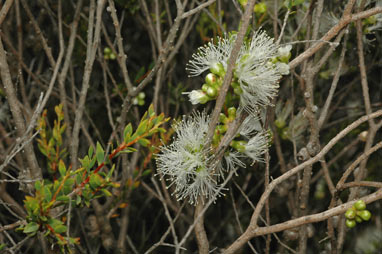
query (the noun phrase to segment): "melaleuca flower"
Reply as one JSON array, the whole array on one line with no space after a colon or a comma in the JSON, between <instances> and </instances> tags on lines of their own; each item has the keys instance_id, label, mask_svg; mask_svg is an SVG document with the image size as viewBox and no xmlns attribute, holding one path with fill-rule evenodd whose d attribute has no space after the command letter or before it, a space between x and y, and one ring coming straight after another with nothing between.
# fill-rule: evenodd
<instances>
[{"instance_id":1,"label":"melaleuca flower","mask_svg":"<svg viewBox=\"0 0 382 254\"><path fill-rule=\"evenodd\" d=\"M213 157L211 149L206 147L207 143L206 136L210 119L204 114L195 113L193 116L185 117L181 122L174 126L177 138L170 145L161 147L161 153L158 154L156 159L158 172L171 182L170 186L175 185L174 195L180 200L188 198L190 204L197 204L198 198L202 196L207 199L214 198L220 195L219 190L219 186L216 180L218 174L214 172L214 168L211 164Z\"/></svg>"},{"instance_id":2,"label":"melaleuca flower","mask_svg":"<svg viewBox=\"0 0 382 254\"><path fill-rule=\"evenodd\" d=\"M257 31L253 36L251 42L241 48L234 72L237 79L243 92L240 96L241 106L251 113L258 105L262 106L266 106L270 104L271 100L276 94L278 90L278 81L281 77L281 73L285 73L285 69L280 68L280 65L272 63L272 59L278 56L277 46L272 39L263 32Z\"/></svg>"},{"instance_id":3,"label":"melaleuca flower","mask_svg":"<svg viewBox=\"0 0 382 254\"><path fill-rule=\"evenodd\" d=\"M227 67L228 61L233 45L235 37L228 38L224 38L218 37L216 46L213 42L210 42L206 45L198 48L197 53L192 54L192 58L187 65L186 69L190 74L190 76L197 76L203 73L204 71L209 70L213 73L217 75L224 76L225 71Z\"/></svg>"},{"instance_id":4,"label":"melaleuca flower","mask_svg":"<svg viewBox=\"0 0 382 254\"><path fill-rule=\"evenodd\" d=\"M245 168L246 166L246 164L242 161L245 159L245 155L236 151L226 151L224 157L223 155L223 160L220 161L217 167L217 168L220 173L219 175L223 176L224 179L224 176L223 171L228 172L232 171L236 171L238 167Z\"/></svg>"},{"instance_id":5,"label":"melaleuca flower","mask_svg":"<svg viewBox=\"0 0 382 254\"><path fill-rule=\"evenodd\" d=\"M258 106L266 106L270 104L271 100L276 94L278 90L278 81L282 75L289 74L289 66L285 63L276 60L279 57L285 58L289 57L291 46L287 46L280 48L274 43L273 39L268 36L262 31L256 31L249 42L244 43L240 50L234 69L234 81L232 85L236 92L240 97L240 106L252 114ZM223 78L228 64L228 60L237 36L234 34L224 38L218 37L216 45L212 41L206 45L199 48L187 65L187 69L191 76L196 76L201 74L207 70ZM237 83L239 87L234 87Z\"/></svg>"},{"instance_id":6,"label":"melaleuca flower","mask_svg":"<svg viewBox=\"0 0 382 254\"><path fill-rule=\"evenodd\" d=\"M267 132L263 131L259 132L248 141L244 146L245 147L244 152L245 155L252 159L252 163L259 162L263 162L264 160L261 156L267 151L269 144L269 135Z\"/></svg>"},{"instance_id":7,"label":"melaleuca flower","mask_svg":"<svg viewBox=\"0 0 382 254\"><path fill-rule=\"evenodd\" d=\"M279 47L278 50L278 58L279 58L281 62L287 63L289 60L291 56L291 52L290 52L292 48L292 46L291 45L287 45L283 47Z\"/></svg>"},{"instance_id":8,"label":"melaleuca flower","mask_svg":"<svg viewBox=\"0 0 382 254\"><path fill-rule=\"evenodd\" d=\"M263 128L260 122L259 117L253 116L254 115L249 115L243 122L238 130L239 134L249 139L251 137L257 133L258 132L262 131Z\"/></svg>"},{"instance_id":9,"label":"melaleuca flower","mask_svg":"<svg viewBox=\"0 0 382 254\"><path fill-rule=\"evenodd\" d=\"M186 92L182 94L188 94L190 101L193 105L200 104L205 104L209 99L209 98L203 91L199 90L194 90L190 92Z\"/></svg>"}]
</instances>

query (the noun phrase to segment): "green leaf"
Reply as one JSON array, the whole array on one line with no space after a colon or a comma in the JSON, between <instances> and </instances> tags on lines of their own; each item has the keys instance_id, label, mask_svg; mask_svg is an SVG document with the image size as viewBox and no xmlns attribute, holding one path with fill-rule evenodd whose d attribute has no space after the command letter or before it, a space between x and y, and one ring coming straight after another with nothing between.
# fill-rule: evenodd
<instances>
[{"instance_id":1,"label":"green leaf","mask_svg":"<svg viewBox=\"0 0 382 254\"><path fill-rule=\"evenodd\" d=\"M90 179L89 183L92 189L96 189L97 188L102 184L101 179L101 177L100 176L96 174L92 174L90 177Z\"/></svg>"},{"instance_id":2,"label":"green leaf","mask_svg":"<svg viewBox=\"0 0 382 254\"><path fill-rule=\"evenodd\" d=\"M88 171L89 171L91 167L90 164L90 160L88 156L86 156L82 159L80 159L80 162L82 166L83 167Z\"/></svg>"},{"instance_id":3,"label":"green leaf","mask_svg":"<svg viewBox=\"0 0 382 254\"><path fill-rule=\"evenodd\" d=\"M32 222L28 223L25 227L23 231L23 233L32 233L36 232L39 228L39 225L35 222Z\"/></svg>"},{"instance_id":4,"label":"green leaf","mask_svg":"<svg viewBox=\"0 0 382 254\"><path fill-rule=\"evenodd\" d=\"M131 123L130 123L125 127L124 132L124 142L127 143L127 141L130 137L132 133L133 130L132 127Z\"/></svg>"},{"instance_id":5,"label":"green leaf","mask_svg":"<svg viewBox=\"0 0 382 254\"><path fill-rule=\"evenodd\" d=\"M88 155L90 159L91 158L93 154L94 150L93 146L90 146L88 151Z\"/></svg>"},{"instance_id":6,"label":"green leaf","mask_svg":"<svg viewBox=\"0 0 382 254\"><path fill-rule=\"evenodd\" d=\"M35 187L36 191L40 191L40 190L42 186L41 181L37 180L35 183Z\"/></svg>"},{"instance_id":7,"label":"green leaf","mask_svg":"<svg viewBox=\"0 0 382 254\"><path fill-rule=\"evenodd\" d=\"M60 233L58 234L66 232L67 228L64 224L63 226L63 222L57 219L51 218L50 218L48 222L48 224L52 227L55 232L56 233Z\"/></svg>"},{"instance_id":8,"label":"green leaf","mask_svg":"<svg viewBox=\"0 0 382 254\"><path fill-rule=\"evenodd\" d=\"M153 171L150 169L145 170L142 174L142 176L150 175L149 174Z\"/></svg>"},{"instance_id":9,"label":"green leaf","mask_svg":"<svg viewBox=\"0 0 382 254\"><path fill-rule=\"evenodd\" d=\"M42 190L42 193L44 197L44 199L46 202L50 202L52 198L52 194L50 188L48 186L44 186Z\"/></svg>"},{"instance_id":10,"label":"green leaf","mask_svg":"<svg viewBox=\"0 0 382 254\"><path fill-rule=\"evenodd\" d=\"M138 143L143 146L146 147L151 143L150 140L146 139L147 138L143 138L139 140L138 139Z\"/></svg>"},{"instance_id":11,"label":"green leaf","mask_svg":"<svg viewBox=\"0 0 382 254\"><path fill-rule=\"evenodd\" d=\"M154 108L152 103L149 107L148 112L149 117L151 117L155 115L155 113Z\"/></svg>"},{"instance_id":12,"label":"green leaf","mask_svg":"<svg viewBox=\"0 0 382 254\"><path fill-rule=\"evenodd\" d=\"M76 176L76 181L77 185L80 185L82 182L82 178L80 173L79 172Z\"/></svg>"},{"instance_id":13,"label":"green leaf","mask_svg":"<svg viewBox=\"0 0 382 254\"><path fill-rule=\"evenodd\" d=\"M57 201L68 202L69 201L69 197L65 195L60 195L62 196L58 196L56 199Z\"/></svg>"},{"instance_id":14,"label":"green leaf","mask_svg":"<svg viewBox=\"0 0 382 254\"><path fill-rule=\"evenodd\" d=\"M101 189L101 190L105 195L106 196L111 197L109 196L113 196L112 195L109 191L105 189Z\"/></svg>"},{"instance_id":15,"label":"green leaf","mask_svg":"<svg viewBox=\"0 0 382 254\"><path fill-rule=\"evenodd\" d=\"M60 175L63 177L66 175L66 167L63 161L63 160L60 159L58 167Z\"/></svg>"},{"instance_id":16,"label":"green leaf","mask_svg":"<svg viewBox=\"0 0 382 254\"><path fill-rule=\"evenodd\" d=\"M75 180L72 178L70 178L66 180L63 187L63 193L66 195L72 192L73 191L73 187Z\"/></svg>"},{"instance_id":17,"label":"green leaf","mask_svg":"<svg viewBox=\"0 0 382 254\"><path fill-rule=\"evenodd\" d=\"M141 122L138 127L134 135L136 137L140 136L146 132L148 125L147 127L148 123L148 120L147 119L142 121Z\"/></svg>"},{"instance_id":18,"label":"green leaf","mask_svg":"<svg viewBox=\"0 0 382 254\"><path fill-rule=\"evenodd\" d=\"M99 165L103 162L104 158L104 151L100 143L98 142L97 141L96 150L96 156L98 164Z\"/></svg>"},{"instance_id":19,"label":"green leaf","mask_svg":"<svg viewBox=\"0 0 382 254\"><path fill-rule=\"evenodd\" d=\"M76 205L79 205L81 202L81 197L78 195L77 194L76 201Z\"/></svg>"},{"instance_id":20,"label":"green leaf","mask_svg":"<svg viewBox=\"0 0 382 254\"><path fill-rule=\"evenodd\" d=\"M112 167L107 174L106 178L106 182L107 180L108 182L111 177L115 169L115 166L114 163Z\"/></svg>"}]
</instances>

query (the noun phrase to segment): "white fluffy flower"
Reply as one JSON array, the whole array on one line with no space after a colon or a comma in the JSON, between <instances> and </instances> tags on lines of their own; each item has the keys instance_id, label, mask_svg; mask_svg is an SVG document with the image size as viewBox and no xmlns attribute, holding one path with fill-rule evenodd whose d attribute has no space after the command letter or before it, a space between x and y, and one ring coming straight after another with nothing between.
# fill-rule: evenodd
<instances>
[{"instance_id":1,"label":"white fluffy flower","mask_svg":"<svg viewBox=\"0 0 382 254\"><path fill-rule=\"evenodd\" d=\"M258 105L265 106L270 104L271 100L276 94L279 86L278 81L281 77L281 72L285 73L285 70L280 70L278 65L272 63L272 59L278 55L277 47L272 38L268 37L265 32L257 31L253 36L249 45L245 45L241 49L235 69L235 74L243 91L240 97L242 107L251 113Z\"/></svg>"},{"instance_id":2,"label":"white fluffy flower","mask_svg":"<svg viewBox=\"0 0 382 254\"><path fill-rule=\"evenodd\" d=\"M158 154L156 159L157 163L157 171L171 182L170 186L174 184L175 188L174 195L180 200L188 198L190 204L196 204L200 195L207 199L214 198L220 195L219 190L219 186L216 180L218 174L213 172L213 167L210 165L213 158L210 149L206 148L207 141L206 136L210 119L204 113L200 114L196 113L192 116L186 117L174 127L177 136L171 145L161 147L161 153Z\"/></svg>"},{"instance_id":3,"label":"white fluffy flower","mask_svg":"<svg viewBox=\"0 0 382 254\"><path fill-rule=\"evenodd\" d=\"M270 104L272 99L276 94L278 90L278 82L281 76L289 73L289 65L280 63L274 63L274 59L282 55L290 55L291 45L279 48L269 36L263 31L256 31L248 43L244 43L240 50L234 69L234 78L237 79L241 89L240 99L241 107L245 109L249 112L253 112L259 106L266 106ZM199 48L187 65L187 69L191 76L197 76L208 70L217 75L223 76L228 64L228 60L237 37L235 34L225 38L218 37L216 45L212 41L206 45Z\"/></svg>"},{"instance_id":4,"label":"white fluffy flower","mask_svg":"<svg viewBox=\"0 0 382 254\"><path fill-rule=\"evenodd\" d=\"M278 56L281 58L288 58L290 56L290 52L292 48L292 45L287 45L283 47L279 47L278 50Z\"/></svg>"},{"instance_id":5,"label":"white fluffy flower","mask_svg":"<svg viewBox=\"0 0 382 254\"><path fill-rule=\"evenodd\" d=\"M267 151L269 144L269 135L267 132L263 131L258 133L253 137L249 140L245 146L245 150L244 152L248 157L252 159L253 163L261 161L264 161L262 157L263 154Z\"/></svg>"},{"instance_id":6,"label":"white fluffy flower","mask_svg":"<svg viewBox=\"0 0 382 254\"><path fill-rule=\"evenodd\" d=\"M218 37L217 44L214 44L213 41L208 43L208 44L198 48L197 53L192 54L192 58L187 65L186 69L190 74L190 76L197 76L201 74L205 71L215 67L219 63L223 65L224 70L226 70L228 62L229 57L236 37L232 36L231 38L222 38Z\"/></svg>"},{"instance_id":7,"label":"white fluffy flower","mask_svg":"<svg viewBox=\"0 0 382 254\"><path fill-rule=\"evenodd\" d=\"M182 93L184 94L188 94L190 101L193 105L200 104L198 103L203 104L207 102L209 98L208 97L203 91L199 90L192 90L194 91Z\"/></svg>"}]
</instances>

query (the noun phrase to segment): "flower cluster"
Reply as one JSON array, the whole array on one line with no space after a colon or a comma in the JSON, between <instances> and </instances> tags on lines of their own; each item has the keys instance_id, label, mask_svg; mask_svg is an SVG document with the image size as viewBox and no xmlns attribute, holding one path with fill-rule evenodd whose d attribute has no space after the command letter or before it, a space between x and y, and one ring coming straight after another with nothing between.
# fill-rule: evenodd
<instances>
[{"instance_id":1,"label":"flower cluster","mask_svg":"<svg viewBox=\"0 0 382 254\"><path fill-rule=\"evenodd\" d=\"M178 200L187 199L190 204L197 204L198 198L202 196L206 199L215 199L221 195L219 182L219 179L224 179L224 172L234 170L238 167L245 167L244 158L249 157L254 162L261 161L261 155L266 151L268 144L268 137L261 132L258 133L247 141L237 141L232 143L230 149L224 154L224 160L215 165L212 163L214 156L211 149L207 147L207 138L206 136L210 119L205 113L196 113L185 118L174 126L176 134L176 138L170 145L161 147L161 151L157 156L156 160L158 173L167 180L171 182L169 186L175 185L174 194Z\"/></svg>"},{"instance_id":2,"label":"flower cluster","mask_svg":"<svg viewBox=\"0 0 382 254\"><path fill-rule=\"evenodd\" d=\"M291 46L278 47L270 37L263 31L256 31L250 40L243 44L241 48L235 65L233 81L231 85L235 94L239 96L240 100L240 106L249 112L253 112L259 106L266 106L270 104L271 100L276 94L278 90L278 82L282 75L289 75L289 67L287 63L290 57ZM192 58L189 62L186 69L190 74L190 76L197 76L208 70L213 74L215 75L218 84L215 88L219 91L219 80L223 80L228 63L228 59L233 47L237 36L234 34L224 38L218 37L216 45L212 41L206 45L199 48L197 53L193 54ZM209 96L203 89L193 91L188 94L192 104L203 104L212 99L216 99L216 96Z\"/></svg>"},{"instance_id":3,"label":"flower cluster","mask_svg":"<svg viewBox=\"0 0 382 254\"><path fill-rule=\"evenodd\" d=\"M158 172L163 176L167 176L171 182L170 186L175 183L175 189L174 193L178 200L189 198L190 204L196 204L199 196L203 196L207 199L212 198L216 198L219 187L216 180L216 175L213 171L211 163L213 156L210 149L206 147L207 142L206 137L209 122L209 118L205 113L200 114L196 113L189 117L184 117L182 121L174 126L177 138L168 146L161 147L161 153L158 154L156 159Z\"/></svg>"},{"instance_id":4,"label":"flower cluster","mask_svg":"<svg viewBox=\"0 0 382 254\"><path fill-rule=\"evenodd\" d=\"M263 32L259 31L254 33L251 39L245 42L241 48L234 68L233 79L225 101L225 109L221 113L211 143L207 138L210 119L205 113L195 113L191 116L185 118L173 127L177 135L172 144L162 147L160 153L156 156L158 173L167 180L171 182L169 187L174 185L174 193L178 200L187 199L192 204L197 204L198 200L209 199L215 200L217 196L222 195L220 182L226 172L232 171L236 173L236 169L245 167L247 157L252 163L263 161L262 157L267 150L269 143L269 132L264 130L259 120L259 113L264 106L270 105L272 99L278 91L278 82L282 75L289 74L288 62L290 57L291 46L279 47ZM201 48L193 55L186 68L191 76L197 76L209 70L201 89L192 91L187 93L192 104L204 104L217 98L226 72L229 58L237 35L233 34L224 38L218 38L216 43L211 42ZM215 162L213 152L219 145L230 125L236 118L236 111L246 110L249 114L226 150L222 160Z\"/></svg>"}]
</instances>

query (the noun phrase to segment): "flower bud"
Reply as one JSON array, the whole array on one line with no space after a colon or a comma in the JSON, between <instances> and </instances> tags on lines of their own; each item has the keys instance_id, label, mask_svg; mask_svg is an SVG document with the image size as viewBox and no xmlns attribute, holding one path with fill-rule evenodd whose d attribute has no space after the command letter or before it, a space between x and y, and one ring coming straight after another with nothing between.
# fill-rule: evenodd
<instances>
[{"instance_id":1,"label":"flower bud","mask_svg":"<svg viewBox=\"0 0 382 254\"><path fill-rule=\"evenodd\" d=\"M278 129L283 129L281 128L285 127L286 124L284 120L282 119L278 119L280 118L276 119L274 123L275 125Z\"/></svg>"},{"instance_id":2,"label":"flower bud","mask_svg":"<svg viewBox=\"0 0 382 254\"><path fill-rule=\"evenodd\" d=\"M254 12L257 14L262 14L266 12L267 8L267 7L266 3L262 2L261 3L255 4L254 8Z\"/></svg>"},{"instance_id":3,"label":"flower bud","mask_svg":"<svg viewBox=\"0 0 382 254\"><path fill-rule=\"evenodd\" d=\"M206 75L205 80L206 83L211 86L215 86L216 84L217 78L215 74L211 73L210 73Z\"/></svg>"},{"instance_id":4,"label":"flower bud","mask_svg":"<svg viewBox=\"0 0 382 254\"><path fill-rule=\"evenodd\" d=\"M243 92L243 90L239 87L235 88L234 89L234 93L238 95L241 95Z\"/></svg>"},{"instance_id":5,"label":"flower bud","mask_svg":"<svg viewBox=\"0 0 382 254\"><path fill-rule=\"evenodd\" d=\"M214 98L217 96L217 89L213 87L209 86L207 89L207 92L206 92L209 97Z\"/></svg>"},{"instance_id":6,"label":"flower bud","mask_svg":"<svg viewBox=\"0 0 382 254\"><path fill-rule=\"evenodd\" d=\"M225 75L225 71L223 66L222 63L218 62L213 63L210 67L210 71L214 74L219 75L217 76L223 77Z\"/></svg>"},{"instance_id":7,"label":"flower bud","mask_svg":"<svg viewBox=\"0 0 382 254\"><path fill-rule=\"evenodd\" d=\"M351 220L347 219L346 221L346 225L348 228L352 228L356 226L356 221L355 220Z\"/></svg>"},{"instance_id":8,"label":"flower bud","mask_svg":"<svg viewBox=\"0 0 382 254\"><path fill-rule=\"evenodd\" d=\"M188 94L190 101L193 105L199 104L204 104L210 100L210 99L203 91L199 90L194 90L189 93Z\"/></svg>"},{"instance_id":9,"label":"flower bud","mask_svg":"<svg viewBox=\"0 0 382 254\"><path fill-rule=\"evenodd\" d=\"M357 200L359 201L355 202L353 206L359 211L364 210L366 207L366 203L362 200Z\"/></svg>"},{"instance_id":10,"label":"flower bud","mask_svg":"<svg viewBox=\"0 0 382 254\"><path fill-rule=\"evenodd\" d=\"M219 121L222 123L224 123L224 124L228 122L228 120L225 114L224 113L220 113L219 117Z\"/></svg>"},{"instance_id":11,"label":"flower bud","mask_svg":"<svg viewBox=\"0 0 382 254\"><path fill-rule=\"evenodd\" d=\"M231 147L235 148L238 151L242 153L244 153L246 149L245 147L246 143L245 141L237 141L233 140L231 143Z\"/></svg>"},{"instance_id":12,"label":"flower bud","mask_svg":"<svg viewBox=\"0 0 382 254\"><path fill-rule=\"evenodd\" d=\"M278 58L279 58L281 62L285 63L289 63L288 62L291 56L291 52L290 52L292 48L292 46L290 45L285 45L287 46L278 48L278 54L279 54Z\"/></svg>"},{"instance_id":13,"label":"flower bud","mask_svg":"<svg viewBox=\"0 0 382 254\"><path fill-rule=\"evenodd\" d=\"M228 113L228 117L231 119L235 119L236 115L236 109L235 107L231 107L227 109Z\"/></svg>"},{"instance_id":14,"label":"flower bud","mask_svg":"<svg viewBox=\"0 0 382 254\"><path fill-rule=\"evenodd\" d=\"M205 84L203 84L202 87L202 91L206 93L207 93L207 91L209 87L209 85Z\"/></svg>"},{"instance_id":15,"label":"flower bud","mask_svg":"<svg viewBox=\"0 0 382 254\"><path fill-rule=\"evenodd\" d=\"M216 129L217 129L219 134L222 134L226 132L227 130L227 125L217 125Z\"/></svg>"},{"instance_id":16,"label":"flower bud","mask_svg":"<svg viewBox=\"0 0 382 254\"><path fill-rule=\"evenodd\" d=\"M356 216L356 212L352 209L348 209L345 214L345 217L348 219L354 219Z\"/></svg>"},{"instance_id":17,"label":"flower bud","mask_svg":"<svg viewBox=\"0 0 382 254\"><path fill-rule=\"evenodd\" d=\"M368 134L368 131L364 131L362 132L358 135L358 136L361 141L366 142Z\"/></svg>"},{"instance_id":18,"label":"flower bud","mask_svg":"<svg viewBox=\"0 0 382 254\"><path fill-rule=\"evenodd\" d=\"M363 219L361 220L368 221L371 217L371 213L367 210L364 210L357 212L357 216L358 215Z\"/></svg>"}]
</instances>

